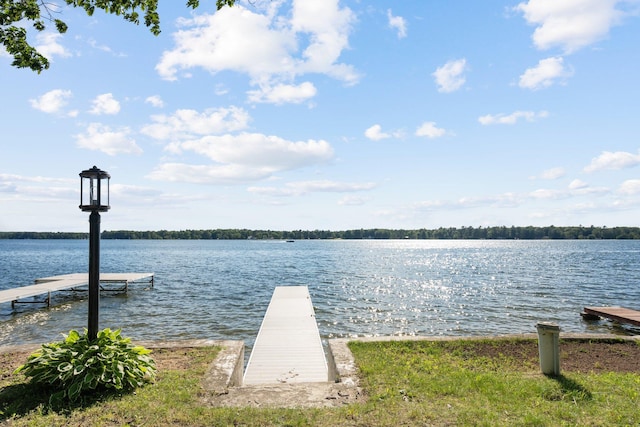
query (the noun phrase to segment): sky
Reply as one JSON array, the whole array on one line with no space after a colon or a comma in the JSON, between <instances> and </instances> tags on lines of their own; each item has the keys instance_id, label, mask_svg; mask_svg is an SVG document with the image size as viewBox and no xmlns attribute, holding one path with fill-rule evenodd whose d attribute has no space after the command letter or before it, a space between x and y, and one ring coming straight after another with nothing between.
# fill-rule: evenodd
<instances>
[{"instance_id":1,"label":"sky","mask_svg":"<svg viewBox=\"0 0 640 427\"><path fill-rule=\"evenodd\" d=\"M191 11L182 0L159 2L162 33L154 37L144 25L137 26L97 10L91 18L81 10L61 5L54 12L70 26L63 36L48 29L29 38L52 63L42 74L11 67L11 57L0 51L2 149L0 157L0 231L88 231L88 214L80 211L80 171L96 166L109 173L110 210L101 216L101 230L165 230L236 228L280 230L341 230L367 228L409 229L472 226L640 226L640 0L459 0L455 1L267 0L238 0L235 6L216 11L212 0Z\"/></svg>"}]
</instances>

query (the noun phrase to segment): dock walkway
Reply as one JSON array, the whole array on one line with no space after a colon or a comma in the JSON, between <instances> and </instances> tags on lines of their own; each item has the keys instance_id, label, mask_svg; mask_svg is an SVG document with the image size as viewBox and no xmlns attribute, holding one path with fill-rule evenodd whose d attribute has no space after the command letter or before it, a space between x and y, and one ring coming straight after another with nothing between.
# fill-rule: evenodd
<instances>
[{"instance_id":1,"label":"dock walkway","mask_svg":"<svg viewBox=\"0 0 640 427\"><path fill-rule=\"evenodd\" d=\"M35 284L21 287L4 290L0 291L0 303L12 302L12 308L20 300L31 297L46 295L45 301L36 301L50 304L51 296L51 292L74 289L88 284L88 273L73 273L63 275L40 278L35 280ZM121 291L127 291L129 283L144 281L150 282L153 287L154 273L100 273L100 283L120 283L125 284Z\"/></svg>"},{"instance_id":2,"label":"dock walkway","mask_svg":"<svg viewBox=\"0 0 640 427\"><path fill-rule=\"evenodd\" d=\"M617 322L631 324L636 326L640 326L640 311L638 311L621 307L613 306L611 307L584 307L584 313L587 315L601 317L616 321Z\"/></svg>"},{"instance_id":3,"label":"dock walkway","mask_svg":"<svg viewBox=\"0 0 640 427\"><path fill-rule=\"evenodd\" d=\"M319 333L309 292L307 286L280 286L275 289L251 353L245 372L243 381L243 385L324 382L328 381L328 367Z\"/></svg>"}]
</instances>

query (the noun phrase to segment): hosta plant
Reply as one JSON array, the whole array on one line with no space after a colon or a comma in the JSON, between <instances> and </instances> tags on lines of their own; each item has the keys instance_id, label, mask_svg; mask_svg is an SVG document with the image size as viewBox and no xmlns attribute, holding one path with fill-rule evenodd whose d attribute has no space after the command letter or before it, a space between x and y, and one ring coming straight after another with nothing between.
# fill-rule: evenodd
<instances>
[{"instance_id":1,"label":"hosta plant","mask_svg":"<svg viewBox=\"0 0 640 427\"><path fill-rule=\"evenodd\" d=\"M81 396L97 390L112 391L131 390L154 378L156 373L155 361L148 355L152 352L141 346L134 346L129 338L122 337L120 329L113 331L108 328L98 332L95 341L89 341L86 329L82 335L73 329L68 335L63 334L65 340L42 345L41 349L30 355L26 363L15 370L29 377L31 382L54 389L54 397L75 401Z\"/></svg>"}]
</instances>

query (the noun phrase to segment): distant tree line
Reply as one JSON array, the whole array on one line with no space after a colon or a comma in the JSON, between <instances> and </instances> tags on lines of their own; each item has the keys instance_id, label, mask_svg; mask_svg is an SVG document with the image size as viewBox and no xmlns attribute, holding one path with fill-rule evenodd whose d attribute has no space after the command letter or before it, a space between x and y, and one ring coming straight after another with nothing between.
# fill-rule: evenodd
<instances>
[{"instance_id":1,"label":"distant tree line","mask_svg":"<svg viewBox=\"0 0 640 427\"><path fill-rule=\"evenodd\" d=\"M0 232L0 239L69 239L88 239L88 233L74 232Z\"/></svg>"},{"instance_id":2,"label":"distant tree line","mask_svg":"<svg viewBox=\"0 0 640 427\"><path fill-rule=\"evenodd\" d=\"M264 240L269 239L282 240L329 239L467 239L475 240L482 239L538 240L543 239L640 239L640 227L599 227L569 226L525 227L515 226L509 227L502 226L498 227L473 227L406 230L400 229L360 229L340 231L318 230L301 230L287 231L236 229L186 230L132 231L128 230L102 231L102 239L147 240L177 239L184 240L244 240L249 239ZM0 232L0 239L88 239L88 233L35 232Z\"/></svg>"}]
</instances>

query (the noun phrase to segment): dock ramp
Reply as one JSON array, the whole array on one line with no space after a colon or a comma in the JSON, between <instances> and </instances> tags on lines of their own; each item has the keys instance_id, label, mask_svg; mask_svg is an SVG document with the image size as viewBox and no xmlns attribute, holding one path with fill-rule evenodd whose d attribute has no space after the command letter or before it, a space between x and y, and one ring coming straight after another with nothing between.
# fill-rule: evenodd
<instances>
[{"instance_id":1,"label":"dock ramp","mask_svg":"<svg viewBox=\"0 0 640 427\"><path fill-rule=\"evenodd\" d=\"M280 286L275 288L251 353L243 379L243 385L294 383L327 382L329 374L327 362L318 329L312 303L307 286Z\"/></svg>"}]
</instances>

